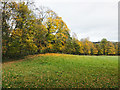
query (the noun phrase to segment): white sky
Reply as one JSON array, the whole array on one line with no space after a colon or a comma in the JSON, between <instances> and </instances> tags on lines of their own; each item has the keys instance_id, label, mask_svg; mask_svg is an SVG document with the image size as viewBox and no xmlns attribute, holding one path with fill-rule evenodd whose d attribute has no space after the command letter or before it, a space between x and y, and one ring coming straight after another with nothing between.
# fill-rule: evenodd
<instances>
[{"instance_id":1,"label":"white sky","mask_svg":"<svg viewBox=\"0 0 120 90\"><path fill-rule=\"evenodd\" d=\"M89 37L90 39L90 41L99 41L103 38L105 38L110 41L118 41L118 0L32 0L35 1L37 6L43 6L48 7L54 11L58 14L58 16L62 17L63 21L67 24L68 27L71 31L71 35L74 31L77 35L78 39Z\"/></svg>"}]
</instances>

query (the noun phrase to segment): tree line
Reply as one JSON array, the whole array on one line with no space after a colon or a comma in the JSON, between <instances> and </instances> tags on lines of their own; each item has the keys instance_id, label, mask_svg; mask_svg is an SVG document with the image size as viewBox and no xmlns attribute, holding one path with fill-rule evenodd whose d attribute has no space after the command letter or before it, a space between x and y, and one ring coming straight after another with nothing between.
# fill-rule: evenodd
<instances>
[{"instance_id":1,"label":"tree line","mask_svg":"<svg viewBox=\"0 0 120 90\"><path fill-rule=\"evenodd\" d=\"M107 41L104 37L99 43L95 43L88 40L87 38L79 40L77 39L75 33L72 37L70 34L70 31L66 24L62 19L62 18L57 15L54 11L48 8L44 7L36 7L34 3L27 2L11 2L7 1L9 2L2 2L2 48L2 53L3 57L8 57L10 58L19 57L32 54L47 53L64 53L69 54L88 55L118 55L120 54L118 44L118 42L114 42Z\"/></svg>"}]
</instances>

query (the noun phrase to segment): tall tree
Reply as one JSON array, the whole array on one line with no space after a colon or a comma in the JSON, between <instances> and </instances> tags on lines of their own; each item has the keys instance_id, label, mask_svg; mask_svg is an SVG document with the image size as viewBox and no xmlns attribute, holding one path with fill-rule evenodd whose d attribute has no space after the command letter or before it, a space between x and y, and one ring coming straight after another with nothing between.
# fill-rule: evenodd
<instances>
[{"instance_id":1,"label":"tall tree","mask_svg":"<svg viewBox=\"0 0 120 90\"><path fill-rule=\"evenodd\" d=\"M10 15L11 9L9 7L9 2L2 2L2 11L3 9L2 14L2 54L5 55L6 55L9 47L8 44L10 40L10 27L9 22L11 14Z\"/></svg>"},{"instance_id":2,"label":"tall tree","mask_svg":"<svg viewBox=\"0 0 120 90\"><path fill-rule=\"evenodd\" d=\"M13 14L12 19L14 22L14 27L16 27L12 29L11 36L11 42L9 44L10 48L9 52L8 50L9 55L15 55L15 54L19 56L22 55L26 55L31 53L36 52L37 47L36 46L33 41L33 33L30 32L33 32L34 26L33 28L34 19L33 21L34 17L28 7L25 3L25 2L16 3L14 2L9 6L11 7L13 12L14 12L14 16Z\"/></svg>"},{"instance_id":3,"label":"tall tree","mask_svg":"<svg viewBox=\"0 0 120 90\"><path fill-rule=\"evenodd\" d=\"M108 42L107 39L103 38L100 43L101 47L103 51L103 55L107 55L107 46Z\"/></svg>"}]
</instances>

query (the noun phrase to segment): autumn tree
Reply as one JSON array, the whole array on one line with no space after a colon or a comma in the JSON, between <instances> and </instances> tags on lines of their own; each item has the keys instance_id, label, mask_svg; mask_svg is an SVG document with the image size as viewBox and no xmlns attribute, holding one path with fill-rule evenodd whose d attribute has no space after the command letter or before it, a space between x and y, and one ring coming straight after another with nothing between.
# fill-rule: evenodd
<instances>
[{"instance_id":1,"label":"autumn tree","mask_svg":"<svg viewBox=\"0 0 120 90\"><path fill-rule=\"evenodd\" d=\"M83 42L79 41L78 43L80 48L79 49L79 53L80 55L84 55L84 49Z\"/></svg>"},{"instance_id":2,"label":"autumn tree","mask_svg":"<svg viewBox=\"0 0 120 90\"><path fill-rule=\"evenodd\" d=\"M89 55L91 52L90 42L87 37L86 39L85 37L85 39L80 40L83 42L83 50L85 55Z\"/></svg>"},{"instance_id":3,"label":"autumn tree","mask_svg":"<svg viewBox=\"0 0 120 90\"><path fill-rule=\"evenodd\" d=\"M101 48L103 51L103 55L107 55L107 49L108 43L107 39L103 38L100 43L101 47Z\"/></svg>"},{"instance_id":4,"label":"autumn tree","mask_svg":"<svg viewBox=\"0 0 120 90\"><path fill-rule=\"evenodd\" d=\"M114 42L116 43L113 43L115 48L115 54L118 55L118 42Z\"/></svg>"},{"instance_id":5,"label":"autumn tree","mask_svg":"<svg viewBox=\"0 0 120 90\"><path fill-rule=\"evenodd\" d=\"M2 8L1 6L2 10L2 52L3 56L6 55L7 55L8 48L9 48L8 44L10 40L10 31L11 33L9 22L11 14L10 15L11 9L9 7L9 2L2 2Z\"/></svg>"},{"instance_id":6,"label":"autumn tree","mask_svg":"<svg viewBox=\"0 0 120 90\"><path fill-rule=\"evenodd\" d=\"M77 38L77 35L74 33L72 37L70 35L70 31L67 25L63 20L62 17L60 17L52 10L48 8L44 7L38 7L40 8L35 7L35 5L34 3L34 7L31 7L32 4L28 1L25 2L23 1L19 2L2 2L2 48L3 56L12 57L16 57L21 56L19 57L26 55L40 53L58 53L56 52L63 53L73 54L84 55L82 54L89 55L103 55L101 54L108 55L115 55L120 54L119 45L119 43L113 43L104 39L102 39L100 43L96 44L95 44L87 39L89 38L81 39L80 42Z\"/></svg>"},{"instance_id":7,"label":"autumn tree","mask_svg":"<svg viewBox=\"0 0 120 90\"><path fill-rule=\"evenodd\" d=\"M96 43L98 44L95 44L97 51L98 51L97 55L103 55L103 49L102 49L100 44Z\"/></svg>"},{"instance_id":8,"label":"autumn tree","mask_svg":"<svg viewBox=\"0 0 120 90\"><path fill-rule=\"evenodd\" d=\"M120 42L118 42L118 55L120 55Z\"/></svg>"},{"instance_id":9,"label":"autumn tree","mask_svg":"<svg viewBox=\"0 0 120 90\"><path fill-rule=\"evenodd\" d=\"M15 55L16 53L16 56L25 55L36 52L37 48L33 41L33 34L30 32L32 32L34 27L33 26L34 20L33 22L34 17L31 12L28 8L27 4L26 6L25 3L26 2L22 2L18 3L12 2L13 3L8 6L13 9L12 10L13 13L11 17L14 22L13 23L13 27L15 28L12 28L10 38L11 38L11 42L8 43L10 48L8 52L9 56Z\"/></svg>"},{"instance_id":10,"label":"autumn tree","mask_svg":"<svg viewBox=\"0 0 120 90\"><path fill-rule=\"evenodd\" d=\"M73 50L72 46L73 47L72 41L72 37L71 37L67 39L64 50L63 49L63 53L70 54L72 54Z\"/></svg>"},{"instance_id":11,"label":"autumn tree","mask_svg":"<svg viewBox=\"0 0 120 90\"><path fill-rule=\"evenodd\" d=\"M69 29L65 23L62 19L61 17L57 17L55 20L56 26L56 30L54 34L55 34L55 45L57 50L61 52L64 50L66 42L67 42L68 38L70 38Z\"/></svg>"},{"instance_id":12,"label":"autumn tree","mask_svg":"<svg viewBox=\"0 0 120 90\"><path fill-rule=\"evenodd\" d=\"M110 55L115 55L115 48L112 42L108 41L107 54Z\"/></svg>"},{"instance_id":13,"label":"autumn tree","mask_svg":"<svg viewBox=\"0 0 120 90\"><path fill-rule=\"evenodd\" d=\"M90 42L91 51L91 55L97 55L98 53L98 51L95 45L93 44L95 43Z\"/></svg>"}]
</instances>

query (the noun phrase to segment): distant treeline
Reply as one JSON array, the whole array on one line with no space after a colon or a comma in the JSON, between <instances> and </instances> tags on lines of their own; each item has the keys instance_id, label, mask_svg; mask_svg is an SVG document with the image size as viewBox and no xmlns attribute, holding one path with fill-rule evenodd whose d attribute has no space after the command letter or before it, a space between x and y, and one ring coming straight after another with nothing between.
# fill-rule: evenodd
<instances>
[{"instance_id":1,"label":"distant treeline","mask_svg":"<svg viewBox=\"0 0 120 90\"><path fill-rule=\"evenodd\" d=\"M55 12L48 8L44 7L36 7L34 3L26 2L11 2L7 1L9 2L2 2L2 47L2 51L3 57L8 57L10 58L19 57L31 54L48 53L65 53L69 54L88 55L116 55L120 54L119 50L118 49L118 42L113 42L115 43L105 40L107 39L102 39L101 42L97 43L90 42L87 38L79 40L77 39L75 33L71 38L70 33L70 31L66 24L62 19L62 18L58 16Z\"/></svg>"}]
</instances>

